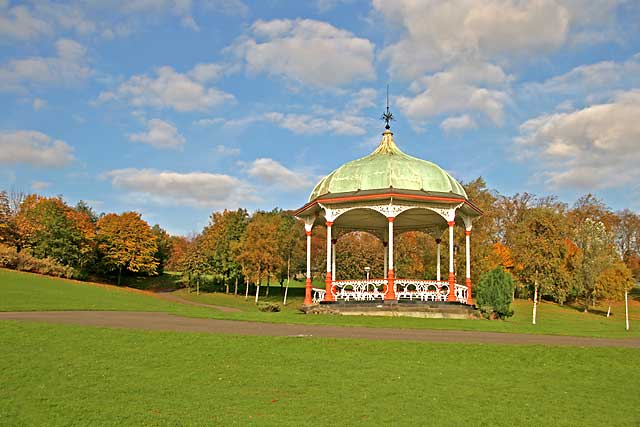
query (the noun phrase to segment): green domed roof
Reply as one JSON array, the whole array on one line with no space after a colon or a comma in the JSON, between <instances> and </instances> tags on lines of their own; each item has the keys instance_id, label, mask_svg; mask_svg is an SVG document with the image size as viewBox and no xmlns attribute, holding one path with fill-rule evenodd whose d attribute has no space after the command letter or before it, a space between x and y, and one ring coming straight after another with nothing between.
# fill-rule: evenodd
<instances>
[{"instance_id":1,"label":"green domed roof","mask_svg":"<svg viewBox=\"0 0 640 427\"><path fill-rule=\"evenodd\" d=\"M343 193L368 190L385 190L391 188L398 190L413 190L429 192L448 193L467 198L466 192L460 184L445 171L434 163L416 158L403 153L394 143L393 134L389 129L383 133L382 141L375 151L369 155L345 164L334 171L319 182L315 187L309 198L310 202L328 193Z\"/></svg>"}]
</instances>

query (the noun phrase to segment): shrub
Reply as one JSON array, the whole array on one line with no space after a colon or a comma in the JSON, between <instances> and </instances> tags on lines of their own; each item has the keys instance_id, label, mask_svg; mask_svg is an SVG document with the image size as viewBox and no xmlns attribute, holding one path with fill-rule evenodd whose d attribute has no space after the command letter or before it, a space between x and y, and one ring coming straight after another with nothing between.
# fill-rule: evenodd
<instances>
[{"instance_id":1,"label":"shrub","mask_svg":"<svg viewBox=\"0 0 640 427\"><path fill-rule=\"evenodd\" d=\"M6 268L58 277L73 278L77 276L76 271L71 267L63 265L50 258L41 259L34 257L26 251L17 252L15 248L9 247L4 245L0 245L0 267Z\"/></svg>"},{"instance_id":2,"label":"shrub","mask_svg":"<svg viewBox=\"0 0 640 427\"><path fill-rule=\"evenodd\" d=\"M258 309L263 312L280 312L280 305L276 303L259 303L258 305Z\"/></svg>"},{"instance_id":3,"label":"shrub","mask_svg":"<svg viewBox=\"0 0 640 427\"><path fill-rule=\"evenodd\" d=\"M501 268L503 267L498 267L482 275L479 283L476 288L477 293L476 302L480 310L489 318L505 318L513 315L510 305L513 299L514 283L512 276Z\"/></svg>"},{"instance_id":4,"label":"shrub","mask_svg":"<svg viewBox=\"0 0 640 427\"><path fill-rule=\"evenodd\" d=\"M14 269L18 266L19 257L17 252L15 248L3 245L0 244L0 267L5 268Z\"/></svg>"}]
</instances>

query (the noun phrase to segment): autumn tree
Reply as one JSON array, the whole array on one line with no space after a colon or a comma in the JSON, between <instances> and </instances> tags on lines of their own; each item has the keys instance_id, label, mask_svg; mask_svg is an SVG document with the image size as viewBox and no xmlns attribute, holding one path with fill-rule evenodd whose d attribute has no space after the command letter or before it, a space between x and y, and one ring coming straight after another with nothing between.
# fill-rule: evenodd
<instances>
[{"instance_id":1,"label":"autumn tree","mask_svg":"<svg viewBox=\"0 0 640 427\"><path fill-rule=\"evenodd\" d=\"M169 271L181 271L181 266L184 257L190 244L190 240L183 236L169 236L171 250L169 256L168 260L166 262L165 269Z\"/></svg>"},{"instance_id":2,"label":"autumn tree","mask_svg":"<svg viewBox=\"0 0 640 427\"><path fill-rule=\"evenodd\" d=\"M237 257L237 261L243 266L245 271L256 285L256 303L258 302L260 283L265 276L268 281L282 264L283 260L279 250L278 239L278 235L281 220L280 216L272 213L262 212L256 212L252 217L241 240Z\"/></svg>"},{"instance_id":3,"label":"autumn tree","mask_svg":"<svg viewBox=\"0 0 640 427\"><path fill-rule=\"evenodd\" d=\"M534 309L533 318L535 324L538 292L549 295L561 303L565 300L570 288L570 282L565 266L566 247L564 243L568 230L562 214L548 207L536 207L525 210L519 223L515 224L510 237L512 254L516 266L514 272L520 281L534 292Z\"/></svg>"},{"instance_id":4,"label":"autumn tree","mask_svg":"<svg viewBox=\"0 0 640 427\"><path fill-rule=\"evenodd\" d=\"M209 225L203 230L202 237L203 250L209 259L212 273L223 280L226 288L226 292L229 293L229 283L232 279L237 285L237 281L242 275L242 269L237 259L238 253L238 245L244 234L249 220L247 211L244 209L239 209L235 211L225 210L222 212L214 212L211 216Z\"/></svg>"},{"instance_id":5,"label":"autumn tree","mask_svg":"<svg viewBox=\"0 0 640 427\"><path fill-rule=\"evenodd\" d=\"M158 264L157 269L158 274L163 274L166 264L170 257L172 248L171 249L172 242L168 233L157 224L155 224L151 230L155 238L157 250L154 256Z\"/></svg>"},{"instance_id":6,"label":"autumn tree","mask_svg":"<svg viewBox=\"0 0 640 427\"><path fill-rule=\"evenodd\" d=\"M306 267L306 242L304 224L289 213L283 211L279 213L281 219L278 233L279 249L280 255L283 261L277 273L279 283L282 291L283 284L285 280L289 280L292 272L303 271Z\"/></svg>"},{"instance_id":7,"label":"autumn tree","mask_svg":"<svg viewBox=\"0 0 640 427\"><path fill-rule=\"evenodd\" d=\"M102 257L102 263L107 271L117 271L117 282L120 286L122 270L134 273L144 273L152 275L157 273L158 261L154 258L157 251L156 239L149 225L135 212L126 212L119 215L112 213L106 215L98 220L97 227L98 248Z\"/></svg>"},{"instance_id":8,"label":"autumn tree","mask_svg":"<svg viewBox=\"0 0 640 427\"><path fill-rule=\"evenodd\" d=\"M384 274L383 267L385 249L379 238L367 232L352 232L342 236L337 242L336 247L336 276L340 279L361 279L365 277L365 267L370 267L370 278L382 278ZM320 258L326 262L326 255Z\"/></svg>"},{"instance_id":9,"label":"autumn tree","mask_svg":"<svg viewBox=\"0 0 640 427\"><path fill-rule=\"evenodd\" d=\"M580 292L584 299L585 305L584 309L587 311L589 306L594 305L598 294L597 280L603 272L617 261L612 245L612 236L607 231L605 224L601 221L592 219L588 217L581 222L575 231L574 241L581 252L581 256L577 270L577 282Z\"/></svg>"},{"instance_id":10,"label":"autumn tree","mask_svg":"<svg viewBox=\"0 0 640 427\"><path fill-rule=\"evenodd\" d=\"M634 279L631 272L623 262L617 261L605 268L597 277L595 283L595 293L601 298L608 302L607 318L610 315L612 302L623 300L626 293L632 289L635 283Z\"/></svg>"},{"instance_id":11,"label":"autumn tree","mask_svg":"<svg viewBox=\"0 0 640 427\"><path fill-rule=\"evenodd\" d=\"M61 198L55 197L48 198L35 195L29 195L24 199L16 217L16 223L20 248L28 248L35 257L42 258L51 258L62 264L82 269L89 265L93 259L94 251L95 226L86 214L75 210L67 205Z\"/></svg>"}]
</instances>

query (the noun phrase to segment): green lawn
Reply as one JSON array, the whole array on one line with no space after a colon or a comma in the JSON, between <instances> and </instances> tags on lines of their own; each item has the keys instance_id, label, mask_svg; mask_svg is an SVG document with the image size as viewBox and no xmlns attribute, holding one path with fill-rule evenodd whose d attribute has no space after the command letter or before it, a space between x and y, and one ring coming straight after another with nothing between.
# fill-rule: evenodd
<instances>
[{"instance_id":1,"label":"green lawn","mask_svg":"<svg viewBox=\"0 0 640 427\"><path fill-rule=\"evenodd\" d=\"M636 400L640 390L640 372L635 365L640 358L639 350L614 348L575 348L419 343L329 339L217 336L204 334L136 331L5 321L0 324L0 425L94 426L253 425L484 425L488 426L539 425L559 426L588 425L639 426L640 410Z\"/></svg>"},{"instance_id":2,"label":"green lawn","mask_svg":"<svg viewBox=\"0 0 640 427\"><path fill-rule=\"evenodd\" d=\"M549 334L606 337L640 337L640 303L633 301L631 308L632 327L630 331L624 331L624 309L622 305L614 306L614 315L608 319L601 314L585 313L572 308L546 303L540 304L537 325L531 325L531 302L518 301L514 304L515 316L505 321L428 319L331 316L321 315L303 315L296 310L302 301L302 289L290 288L290 302L281 313L261 313L253 303L253 295L246 302L243 296L204 293L198 296L185 290L178 291L178 295L194 301L240 308L241 313L223 313L216 310L167 302L148 295L134 293L112 287L101 287L83 283L0 269L0 311L59 310L105 310L156 311L174 313L189 316L286 323L325 324L347 326L479 330L499 332ZM264 301L281 302L279 287L273 287L269 298L260 297Z\"/></svg>"}]
</instances>

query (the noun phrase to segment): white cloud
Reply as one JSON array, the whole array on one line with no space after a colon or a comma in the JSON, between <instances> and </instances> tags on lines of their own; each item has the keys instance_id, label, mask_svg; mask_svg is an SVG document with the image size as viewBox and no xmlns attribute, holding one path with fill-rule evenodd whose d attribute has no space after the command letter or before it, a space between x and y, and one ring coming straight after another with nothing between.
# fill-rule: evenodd
<instances>
[{"instance_id":1,"label":"white cloud","mask_svg":"<svg viewBox=\"0 0 640 427\"><path fill-rule=\"evenodd\" d=\"M168 12L180 19L180 23L185 27L199 32L199 28L192 15L192 0L127 0L120 3L120 10L125 13L146 14L151 13L161 15Z\"/></svg>"},{"instance_id":2,"label":"white cloud","mask_svg":"<svg viewBox=\"0 0 640 427\"><path fill-rule=\"evenodd\" d=\"M49 168L57 168L66 166L74 160L73 149L67 144L60 140L55 140L47 135L37 131L25 130L10 132L0 132L0 164L27 164L38 167Z\"/></svg>"},{"instance_id":3,"label":"white cloud","mask_svg":"<svg viewBox=\"0 0 640 427\"><path fill-rule=\"evenodd\" d=\"M304 114L286 114L278 112L270 112L262 116L264 120L271 122L279 127L289 130L296 134L313 135L328 133L340 135L362 135L367 132L364 126L366 121L363 117L346 115L342 116L337 115L331 118L327 118Z\"/></svg>"},{"instance_id":4,"label":"white cloud","mask_svg":"<svg viewBox=\"0 0 640 427\"><path fill-rule=\"evenodd\" d=\"M37 39L42 36L51 35L53 31L52 26L45 21L34 17L26 7L22 6L18 6L2 11L0 9L0 36L21 40Z\"/></svg>"},{"instance_id":5,"label":"white cloud","mask_svg":"<svg viewBox=\"0 0 640 427\"><path fill-rule=\"evenodd\" d=\"M640 178L640 151L637 146L640 138L640 89L620 94L609 103L594 105L574 112L558 113L540 116L527 121L520 126L520 135L515 139L517 152L520 157L527 160L536 159L535 163L546 177L549 184L555 187L604 188L616 187L637 182Z\"/></svg>"},{"instance_id":6,"label":"white cloud","mask_svg":"<svg viewBox=\"0 0 640 427\"><path fill-rule=\"evenodd\" d=\"M178 205L182 204L199 207L229 208L238 206L245 202L258 201L254 188L248 184L234 177L228 175L199 172L182 173L171 171L160 171L152 169L130 169L111 170L104 175L111 180L113 186L127 191L140 198L149 202L165 205Z\"/></svg>"},{"instance_id":7,"label":"white cloud","mask_svg":"<svg viewBox=\"0 0 640 427\"><path fill-rule=\"evenodd\" d=\"M510 79L499 66L488 64L467 64L454 67L448 71L441 72L420 78L413 82L410 89L417 94L412 97L399 96L396 102L401 111L412 120L419 122L429 117L444 113L458 113L468 111L478 111L487 116L493 123L498 125L502 124L504 112L504 106L509 99L506 89Z\"/></svg>"},{"instance_id":8,"label":"white cloud","mask_svg":"<svg viewBox=\"0 0 640 427\"><path fill-rule=\"evenodd\" d=\"M581 65L564 74L550 78L541 83L529 83L524 86L525 92L536 97L541 93L546 94L591 95L595 93L604 92L610 94L613 90L640 86L640 52L623 62L606 61L585 65Z\"/></svg>"},{"instance_id":9,"label":"white cloud","mask_svg":"<svg viewBox=\"0 0 640 427\"><path fill-rule=\"evenodd\" d=\"M39 111L47 105L47 101L40 98L35 98L33 101L32 106L34 110L35 111Z\"/></svg>"},{"instance_id":10,"label":"white cloud","mask_svg":"<svg viewBox=\"0 0 640 427\"><path fill-rule=\"evenodd\" d=\"M151 77L147 75L136 75L120 85L114 92L102 92L98 98L98 102L106 102L115 99L125 101L135 107L149 107L171 109L181 112L198 111L206 111L214 107L235 99L232 95L216 88L205 86L200 79L208 80L212 78L211 69L204 66L212 64L200 64L186 74L179 73L169 66L160 67L155 70L156 77Z\"/></svg>"},{"instance_id":11,"label":"white cloud","mask_svg":"<svg viewBox=\"0 0 640 427\"><path fill-rule=\"evenodd\" d=\"M72 85L83 81L91 75L91 70L86 61L86 49L75 41L67 39L59 39L55 45L58 56L50 57L34 57L22 59L13 59L0 67L0 90L23 90L25 85L34 84L42 85L47 84L51 85L55 84Z\"/></svg>"},{"instance_id":12,"label":"white cloud","mask_svg":"<svg viewBox=\"0 0 640 427\"><path fill-rule=\"evenodd\" d=\"M578 0L537 0L531 1L509 0L455 0L446 2L438 0L373 0L373 7L390 24L403 30L402 38L384 48L381 55L382 59L387 60L391 74L407 78L415 78L426 72L437 70L466 58L487 61L511 55L523 56L532 54L552 52L567 43L572 27L583 33L592 30L593 25L598 28L615 14L615 8L619 1L601 0L589 2Z\"/></svg>"},{"instance_id":13,"label":"white cloud","mask_svg":"<svg viewBox=\"0 0 640 427\"><path fill-rule=\"evenodd\" d=\"M229 147L222 145L217 145L214 150L215 154L219 156L236 156L240 154L240 150L239 148L235 148Z\"/></svg>"},{"instance_id":14,"label":"white cloud","mask_svg":"<svg viewBox=\"0 0 640 427\"><path fill-rule=\"evenodd\" d=\"M248 170L249 175L260 180L266 184L277 185L284 189L293 190L309 187L311 183L309 179L306 175L299 172L295 172L285 167L275 160L268 158L259 158L250 164Z\"/></svg>"},{"instance_id":15,"label":"white cloud","mask_svg":"<svg viewBox=\"0 0 640 427\"><path fill-rule=\"evenodd\" d=\"M283 20L260 21L254 23L251 29L253 36L240 39L229 49L245 62L248 70L255 73L265 73L301 83L322 87L332 87L345 85L355 81L370 80L375 77L374 61L374 46L369 40L357 37L347 31L339 29L325 22L310 20Z\"/></svg>"},{"instance_id":16,"label":"white cloud","mask_svg":"<svg viewBox=\"0 0 640 427\"><path fill-rule=\"evenodd\" d=\"M468 115L465 115L453 117L449 117L440 123L440 127L446 132L457 131L471 129L478 127L474 119Z\"/></svg>"},{"instance_id":17,"label":"white cloud","mask_svg":"<svg viewBox=\"0 0 640 427\"><path fill-rule=\"evenodd\" d=\"M31 184L31 189L35 191L40 191L44 190L48 188L52 185L52 183L43 181L33 181Z\"/></svg>"},{"instance_id":18,"label":"white cloud","mask_svg":"<svg viewBox=\"0 0 640 427\"><path fill-rule=\"evenodd\" d=\"M183 147L186 143L186 139L178 132L177 128L166 122L159 119L152 119L147 122L148 132L137 133L129 135L129 140L135 142L140 142L151 145L157 148L166 149L178 149Z\"/></svg>"},{"instance_id":19,"label":"white cloud","mask_svg":"<svg viewBox=\"0 0 640 427\"><path fill-rule=\"evenodd\" d=\"M206 10L218 12L227 15L232 16L236 15L241 16L245 16L249 14L249 9L243 1L239 0L203 0L203 6Z\"/></svg>"}]
</instances>

